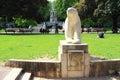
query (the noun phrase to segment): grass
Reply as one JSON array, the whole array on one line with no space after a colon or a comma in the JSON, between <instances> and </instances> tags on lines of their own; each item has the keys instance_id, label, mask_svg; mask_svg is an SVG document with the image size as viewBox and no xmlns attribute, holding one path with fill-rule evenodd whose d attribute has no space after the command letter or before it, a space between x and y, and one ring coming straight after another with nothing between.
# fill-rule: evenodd
<instances>
[{"instance_id":1,"label":"grass","mask_svg":"<svg viewBox=\"0 0 120 80\"><path fill-rule=\"evenodd\" d=\"M64 40L64 35L0 35L0 62L4 62L8 60L9 59L35 59L43 57L57 58L58 56L58 52L59 40ZM97 34L82 34L82 41L83 43L87 43L89 46L89 50L90 54L95 56L104 58L109 59L119 59L120 57L120 35L118 34L105 34L105 38L103 39L97 38Z\"/></svg>"},{"instance_id":2,"label":"grass","mask_svg":"<svg viewBox=\"0 0 120 80\"><path fill-rule=\"evenodd\" d=\"M88 43L89 47L89 50L90 54L94 55L95 56L104 58L109 59L119 59L120 57L120 34L105 34L105 38L103 39L97 38L97 36L96 38L97 34L87 34L83 35L83 41L87 43Z\"/></svg>"}]
</instances>

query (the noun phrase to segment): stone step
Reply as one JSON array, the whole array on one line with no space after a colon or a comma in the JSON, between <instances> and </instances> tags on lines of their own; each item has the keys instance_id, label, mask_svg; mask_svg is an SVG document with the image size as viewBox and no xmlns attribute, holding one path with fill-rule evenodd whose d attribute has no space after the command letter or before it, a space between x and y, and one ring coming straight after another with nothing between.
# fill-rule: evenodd
<instances>
[{"instance_id":1,"label":"stone step","mask_svg":"<svg viewBox=\"0 0 120 80\"><path fill-rule=\"evenodd\" d=\"M0 80L3 80L5 77L12 69L11 67L6 67L0 64Z\"/></svg>"},{"instance_id":2,"label":"stone step","mask_svg":"<svg viewBox=\"0 0 120 80\"><path fill-rule=\"evenodd\" d=\"M27 72L25 72L22 76L20 80L30 80L31 76L31 73Z\"/></svg>"},{"instance_id":3,"label":"stone step","mask_svg":"<svg viewBox=\"0 0 120 80\"><path fill-rule=\"evenodd\" d=\"M20 76L22 72L22 68L13 68L9 73L3 80L17 80L19 76Z\"/></svg>"},{"instance_id":4,"label":"stone step","mask_svg":"<svg viewBox=\"0 0 120 80\"><path fill-rule=\"evenodd\" d=\"M42 80L38 77L34 77L33 80Z\"/></svg>"}]
</instances>

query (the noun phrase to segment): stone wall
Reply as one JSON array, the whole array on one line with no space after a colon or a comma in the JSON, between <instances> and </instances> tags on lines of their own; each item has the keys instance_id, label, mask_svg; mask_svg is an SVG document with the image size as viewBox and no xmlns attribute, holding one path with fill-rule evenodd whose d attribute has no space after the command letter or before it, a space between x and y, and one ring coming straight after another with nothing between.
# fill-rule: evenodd
<instances>
[{"instance_id":1,"label":"stone wall","mask_svg":"<svg viewBox=\"0 0 120 80\"><path fill-rule=\"evenodd\" d=\"M57 61L49 62L45 62L26 60L9 60L6 64L6 66L13 67L17 67L22 68L26 71L30 72L36 76L40 77L53 78L60 78L61 76L61 74L68 75L63 72L61 72L61 62ZM105 76L118 75L120 72L120 59L118 60L94 60L90 61L90 66L89 77ZM67 54L65 54L64 54L61 56L66 55ZM62 64L65 66L65 65L63 62ZM63 56L65 57L67 56ZM87 73L86 75L88 75Z\"/></svg>"},{"instance_id":2,"label":"stone wall","mask_svg":"<svg viewBox=\"0 0 120 80\"><path fill-rule=\"evenodd\" d=\"M120 59L118 60L94 60L90 62L90 76L92 77L99 76L103 76L114 75L118 75L120 71Z\"/></svg>"},{"instance_id":3,"label":"stone wall","mask_svg":"<svg viewBox=\"0 0 120 80\"><path fill-rule=\"evenodd\" d=\"M30 72L35 76L39 77L54 78L60 78L61 76L61 63L59 61L55 61L47 62L48 61L44 62L37 61L27 60L9 60L6 64L6 66L12 67L23 68L23 70L28 71L26 72Z\"/></svg>"}]
</instances>

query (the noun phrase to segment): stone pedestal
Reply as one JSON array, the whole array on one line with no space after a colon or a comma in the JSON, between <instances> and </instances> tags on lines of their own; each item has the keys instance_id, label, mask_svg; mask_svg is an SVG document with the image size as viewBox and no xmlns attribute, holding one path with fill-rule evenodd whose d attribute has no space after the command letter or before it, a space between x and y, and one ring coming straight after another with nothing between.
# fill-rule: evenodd
<instances>
[{"instance_id":1,"label":"stone pedestal","mask_svg":"<svg viewBox=\"0 0 120 80\"><path fill-rule=\"evenodd\" d=\"M59 53L59 58L61 61L61 77L66 78L70 78L74 77L72 78L81 77L87 77L89 76L90 62L90 56L88 52L88 45L84 43L82 44L69 44L62 40L61 42L60 40Z\"/></svg>"}]
</instances>

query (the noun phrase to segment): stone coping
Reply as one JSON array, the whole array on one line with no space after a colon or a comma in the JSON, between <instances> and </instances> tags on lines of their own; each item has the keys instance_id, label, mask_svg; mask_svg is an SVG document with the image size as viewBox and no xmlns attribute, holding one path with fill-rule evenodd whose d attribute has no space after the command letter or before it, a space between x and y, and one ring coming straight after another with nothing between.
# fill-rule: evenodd
<instances>
[{"instance_id":1,"label":"stone coping","mask_svg":"<svg viewBox=\"0 0 120 80\"><path fill-rule=\"evenodd\" d=\"M112 62L116 61L114 62L119 61L120 61L120 59L113 59L109 60L92 60L89 62L93 62L91 63L96 62L111 62L112 60Z\"/></svg>"},{"instance_id":2,"label":"stone coping","mask_svg":"<svg viewBox=\"0 0 120 80\"><path fill-rule=\"evenodd\" d=\"M48 61L42 60L44 61L38 60L26 60L14 59L9 59L9 61L15 61L28 62L41 62L45 63L43 62L52 63L61 63L61 61L60 60L56 61L53 61L49 60L51 61L47 60ZM89 61L93 63L96 62L111 62L112 60L112 62L116 61L114 62L119 61L120 61L120 59L112 59L110 60L91 60Z\"/></svg>"},{"instance_id":3,"label":"stone coping","mask_svg":"<svg viewBox=\"0 0 120 80\"><path fill-rule=\"evenodd\" d=\"M74 46L82 45L80 46L84 45L87 45L87 43L82 43L78 44L66 43L66 41L64 40L60 40L60 44L69 45L76 45Z\"/></svg>"},{"instance_id":4,"label":"stone coping","mask_svg":"<svg viewBox=\"0 0 120 80\"><path fill-rule=\"evenodd\" d=\"M60 63L60 61L53 61L49 60L51 61L47 60L42 60L44 61L38 60L24 60L14 59L10 59L7 61L14 61L18 62L16 61L27 62L35 62L40 63L38 62L43 63Z\"/></svg>"}]
</instances>

